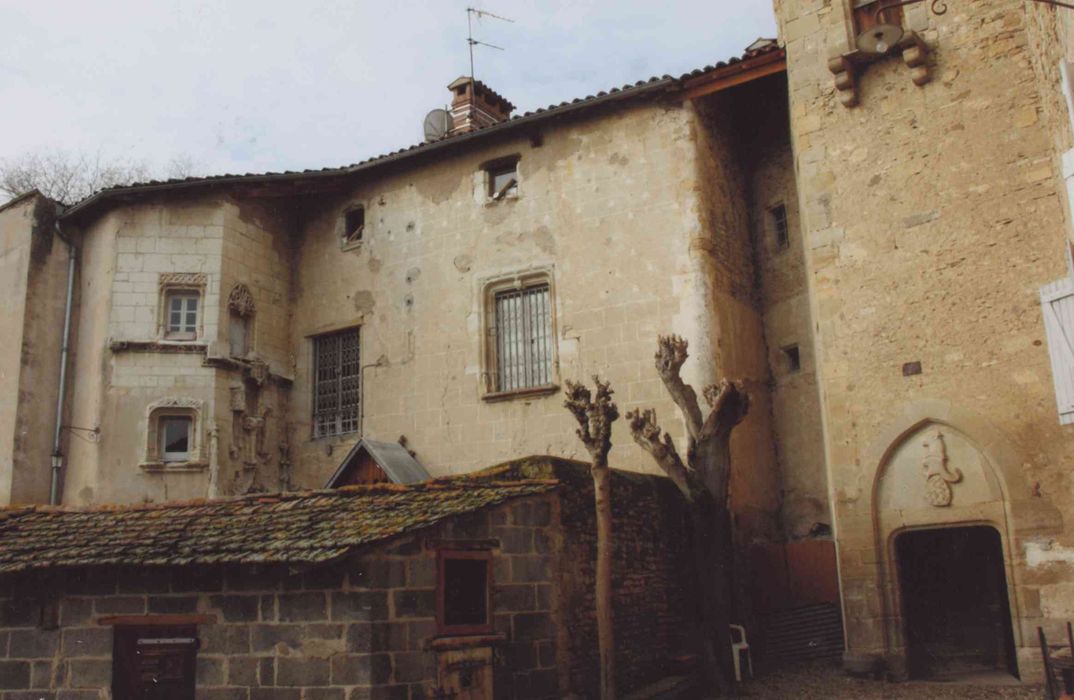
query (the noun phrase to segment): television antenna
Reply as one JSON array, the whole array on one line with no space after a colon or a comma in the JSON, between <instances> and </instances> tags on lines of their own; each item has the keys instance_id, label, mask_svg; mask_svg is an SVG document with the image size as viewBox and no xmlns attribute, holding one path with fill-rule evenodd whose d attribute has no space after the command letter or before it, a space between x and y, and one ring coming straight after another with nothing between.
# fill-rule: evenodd
<instances>
[{"instance_id":1,"label":"television antenna","mask_svg":"<svg viewBox=\"0 0 1074 700\"><path fill-rule=\"evenodd\" d=\"M475 16L479 19L485 16L514 24L514 20L483 10L467 7L468 40L470 67L470 78L472 83L475 79L474 68L474 46L483 46L502 51L506 50L502 47L474 39L472 31L472 21Z\"/></svg>"}]
</instances>

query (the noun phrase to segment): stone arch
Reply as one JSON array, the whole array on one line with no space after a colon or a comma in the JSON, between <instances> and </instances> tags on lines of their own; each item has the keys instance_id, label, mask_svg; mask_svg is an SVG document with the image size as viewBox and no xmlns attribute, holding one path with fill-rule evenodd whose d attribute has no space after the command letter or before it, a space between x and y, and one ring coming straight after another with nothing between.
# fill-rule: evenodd
<instances>
[{"instance_id":1,"label":"stone arch","mask_svg":"<svg viewBox=\"0 0 1074 700\"><path fill-rule=\"evenodd\" d=\"M901 597L895 555L895 539L902 533L922 529L970 526L989 526L999 532L1016 647L1023 648L1019 619L1023 616L1024 598L1015 570L1020 562L1016 549L1023 538L1060 529L1062 517L1053 505L1034 494L1022 471L1023 456L998 427L973 411L942 401L924 400L908 403L900 415L886 425L863 457L873 472L863 495L871 516L877 567L876 587L887 657L897 674L906 659Z\"/></svg>"}]
</instances>

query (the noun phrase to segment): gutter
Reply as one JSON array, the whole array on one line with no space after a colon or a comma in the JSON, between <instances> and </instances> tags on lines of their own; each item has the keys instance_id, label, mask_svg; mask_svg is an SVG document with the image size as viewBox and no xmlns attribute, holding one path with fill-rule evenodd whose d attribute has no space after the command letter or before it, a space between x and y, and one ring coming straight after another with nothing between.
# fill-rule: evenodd
<instances>
[{"instance_id":1,"label":"gutter","mask_svg":"<svg viewBox=\"0 0 1074 700\"><path fill-rule=\"evenodd\" d=\"M62 340L59 362L59 382L56 403L56 411L54 431L49 498L49 505L60 505L60 480L64 462L61 444L67 374L74 281L77 255L75 244L65 237L57 220L55 224L55 233L67 246L69 251L65 307Z\"/></svg>"}]
</instances>

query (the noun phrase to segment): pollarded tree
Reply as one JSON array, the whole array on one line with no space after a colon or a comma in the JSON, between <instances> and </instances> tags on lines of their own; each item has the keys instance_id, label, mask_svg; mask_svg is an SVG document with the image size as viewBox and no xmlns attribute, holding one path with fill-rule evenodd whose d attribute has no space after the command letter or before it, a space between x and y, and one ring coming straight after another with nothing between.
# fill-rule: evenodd
<instances>
[{"instance_id":1,"label":"pollarded tree","mask_svg":"<svg viewBox=\"0 0 1074 700\"><path fill-rule=\"evenodd\" d=\"M612 700L616 697L615 684L614 641L612 603L612 549L613 545L610 470L608 464L608 454L611 448L611 425L619 416L616 404L611 401L612 391L609 384L594 376L595 395L583 384L567 381L565 392L567 398L564 405L575 417L579 425L577 433L590 455L594 485L597 531L597 551L595 596L599 651L600 700Z\"/></svg>"},{"instance_id":2,"label":"pollarded tree","mask_svg":"<svg viewBox=\"0 0 1074 700\"><path fill-rule=\"evenodd\" d=\"M664 385L683 415L687 430L687 458L685 464L669 434L660 430L654 410L634 410L626 414L634 440L653 457L658 465L678 487L689 503L698 591L702 660L707 683L714 692L729 692L733 690L730 637L733 550L728 492L731 470L730 440L733 429L747 416L750 397L740 383L726 379L703 390L703 396L709 408L708 416L703 415L696 391L682 380L680 371L687 357L688 341L674 335L659 337L655 365Z\"/></svg>"}]
</instances>

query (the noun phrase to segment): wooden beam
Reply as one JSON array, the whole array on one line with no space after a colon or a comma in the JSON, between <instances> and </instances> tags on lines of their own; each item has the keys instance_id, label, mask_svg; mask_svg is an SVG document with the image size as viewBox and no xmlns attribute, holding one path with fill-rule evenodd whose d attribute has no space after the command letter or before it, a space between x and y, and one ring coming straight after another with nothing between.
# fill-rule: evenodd
<instances>
[{"instance_id":1,"label":"wooden beam","mask_svg":"<svg viewBox=\"0 0 1074 700\"><path fill-rule=\"evenodd\" d=\"M213 624L217 622L217 616L213 614L150 614L148 615L123 615L107 616L98 618L98 624L108 626L131 625L158 626L170 625L175 626L186 625Z\"/></svg>"},{"instance_id":2,"label":"wooden beam","mask_svg":"<svg viewBox=\"0 0 1074 700\"><path fill-rule=\"evenodd\" d=\"M786 71L786 61L785 56L781 50L778 60L772 60L758 65L744 66L737 72L730 74L716 75L710 76L708 80L700 81L692 85L688 82L682 94L683 99L694 99L708 95L767 76Z\"/></svg>"}]
</instances>

